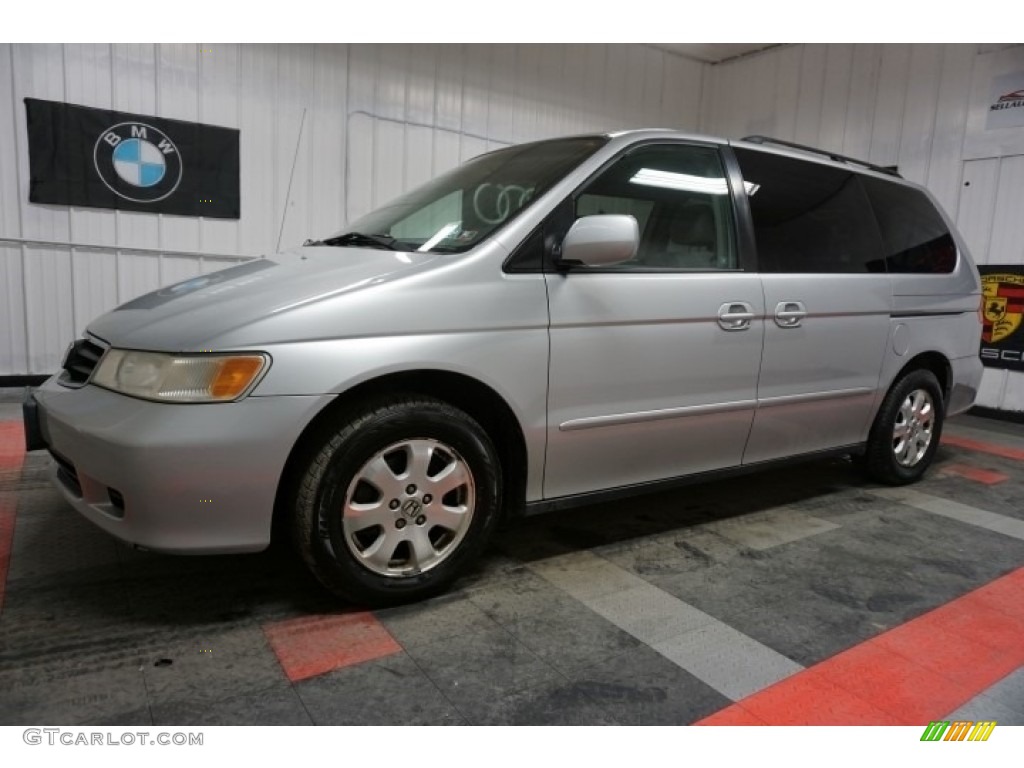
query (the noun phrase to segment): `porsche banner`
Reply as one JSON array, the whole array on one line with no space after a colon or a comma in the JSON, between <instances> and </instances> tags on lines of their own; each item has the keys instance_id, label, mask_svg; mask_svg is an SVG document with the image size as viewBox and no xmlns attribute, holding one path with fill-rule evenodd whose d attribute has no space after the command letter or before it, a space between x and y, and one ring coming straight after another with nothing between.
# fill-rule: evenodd
<instances>
[{"instance_id":1,"label":"porsche banner","mask_svg":"<svg viewBox=\"0 0 1024 768\"><path fill-rule=\"evenodd\" d=\"M1024 265L979 265L984 298L983 329L980 353L983 365L1014 370L1024 370L1024 328L1021 323L1024 318Z\"/></svg>"},{"instance_id":2,"label":"porsche banner","mask_svg":"<svg viewBox=\"0 0 1024 768\"><path fill-rule=\"evenodd\" d=\"M239 168L239 130L36 99L26 98L30 170L29 202L105 208L189 216L236 219L240 217Z\"/></svg>"}]
</instances>

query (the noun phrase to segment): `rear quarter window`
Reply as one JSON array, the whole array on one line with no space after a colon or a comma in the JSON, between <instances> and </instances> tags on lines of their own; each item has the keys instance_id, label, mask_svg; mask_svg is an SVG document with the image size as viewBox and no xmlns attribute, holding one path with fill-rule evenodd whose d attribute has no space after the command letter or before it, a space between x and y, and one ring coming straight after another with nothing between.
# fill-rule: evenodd
<instances>
[{"instance_id":1,"label":"rear quarter window","mask_svg":"<svg viewBox=\"0 0 1024 768\"><path fill-rule=\"evenodd\" d=\"M890 273L915 273L936 274L951 273L956 267L957 249L953 238L941 215L925 194L917 189L866 176L861 179L879 224L884 245L886 266Z\"/></svg>"}]
</instances>

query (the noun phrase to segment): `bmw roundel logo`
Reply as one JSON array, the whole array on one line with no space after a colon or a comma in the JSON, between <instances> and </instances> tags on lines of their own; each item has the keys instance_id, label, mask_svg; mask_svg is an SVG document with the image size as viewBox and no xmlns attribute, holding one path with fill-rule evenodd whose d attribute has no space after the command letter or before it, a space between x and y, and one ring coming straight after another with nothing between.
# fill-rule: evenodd
<instances>
[{"instance_id":1,"label":"bmw roundel logo","mask_svg":"<svg viewBox=\"0 0 1024 768\"><path fill-rule=\"evenodd\" d=\"M182 175L182 161L176 145L166 134L150 125L136 122L127 122L114 125L101 132L94 147L94 162L97 173L106 186L118 196L134 202L149 203L161 200L173 193L180 183Z\"/></svg>"}]
</instances>

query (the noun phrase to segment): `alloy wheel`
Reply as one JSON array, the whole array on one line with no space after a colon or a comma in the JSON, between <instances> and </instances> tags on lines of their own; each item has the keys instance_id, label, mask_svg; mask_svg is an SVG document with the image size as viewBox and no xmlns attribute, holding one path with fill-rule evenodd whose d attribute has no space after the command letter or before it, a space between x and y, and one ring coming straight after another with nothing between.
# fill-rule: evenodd
<instances>
[{"instance_id":1,"label":"alloy wheel","mask_svg":"<svg viewBox=\"0 0 1024 768\"><path fill-rule=\"evenodd\" d=\"M359 563L372 572L389 577L404 577L424 572L436 567L455 551L470 527L475 507L475 486L472 472L464 459L451 447L433 439L417 438L392 444L374 455L356 472L346 492L342 520L346 545Z\"/></svg>"}]
</instances>

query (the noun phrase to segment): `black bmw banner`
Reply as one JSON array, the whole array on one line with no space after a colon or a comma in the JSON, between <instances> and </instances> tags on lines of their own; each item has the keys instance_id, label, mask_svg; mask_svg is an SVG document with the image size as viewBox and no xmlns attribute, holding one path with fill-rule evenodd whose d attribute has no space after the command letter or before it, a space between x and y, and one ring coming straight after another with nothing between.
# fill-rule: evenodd
<instances>
[{"instance_id":1,"label":"black bmw banner","mask_svg":"<svg viewBox=\"0 0 1024 768\"><path fill-rule=\"evenodd\" d=\"M239 130L36 99L26 98L30 168L29 202L119 209L181 215L239 219L240 215L239 171Z\"/></svg>"},{"instance_id":2,"label":"black bmw banner","mask_svg":"<svg viewBox=\"0 0 1024 768\"><path fill-rule=\"evenodd\" d=\"M980 353L983 364L987 366L1016 370L1024 370L1024 284L1024 265L979 265L984 299L982 340Z\"/></svg>"}]
</instances>

